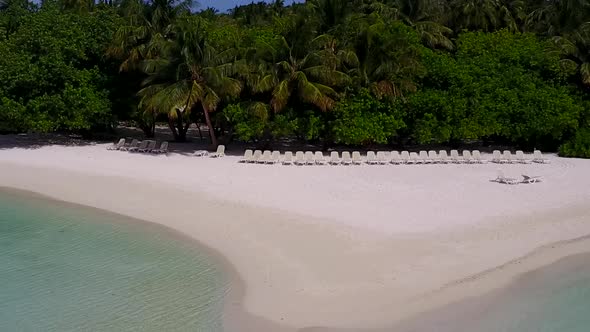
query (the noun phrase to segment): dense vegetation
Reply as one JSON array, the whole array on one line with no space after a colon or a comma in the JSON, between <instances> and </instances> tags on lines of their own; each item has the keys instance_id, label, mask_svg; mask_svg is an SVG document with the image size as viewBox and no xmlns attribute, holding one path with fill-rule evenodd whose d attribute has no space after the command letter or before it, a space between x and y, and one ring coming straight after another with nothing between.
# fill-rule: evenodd
<instances>
[{"instance_id":1,"label":"dense vegetation","mask_svg":"<svg viewBox=\"0 0 590 332\"><path fill-rule=\"evenodd\" d=\"M265 143L288 137L315 143L358 145L383 144L455 144L471 140L549 149L559 148L562 155L589 157L590 19L589 0L312 0L286 7L281 1L253 3L221 14L210 8L198 11L191 1L161 0L127 0L96 2L85 0L46 0L39 3L25 0L0 0L0 132L39 131L72 131L86 134L113 129L118 120L133 120L149 136L153 136L155 121L166 121L176 140L185 141L188 127L195 122L208 126L212 144L235 139Z\"/></svg>"}]
</instances>

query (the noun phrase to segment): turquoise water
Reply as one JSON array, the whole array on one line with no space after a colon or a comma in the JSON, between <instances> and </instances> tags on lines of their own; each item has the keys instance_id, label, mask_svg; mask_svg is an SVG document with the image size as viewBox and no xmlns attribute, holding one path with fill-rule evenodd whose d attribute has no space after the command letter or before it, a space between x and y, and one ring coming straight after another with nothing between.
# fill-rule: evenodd
<instances>
[{"instance_id":1,"label":"turquoise water","mask_svg":"<svg viewBox=\"0 0 590 332\"><path fill-rule=\"evenodd\" d=\"M525 274L518 278L506 288L492 292L486 295L459 302L438 310L425 314L394 330L406 332L413 331L459 332L463 331L486 332L590 332L590 254L567 257L556 263Z\"/></svg>"},{"instance_id":2,"label":"turquoise water","mask_svg":"<svg viewBox=\"0 0 590 332\"><path fill-rule=\"evenodd\" d=\"M27 331L222 331L223 298L228 284L221 272L206 254L187 241L180 241L172 235L150 226L120 222L121 217L59 202L0 191L0 331L20 332Z\"/></svg>"}]
</instances>

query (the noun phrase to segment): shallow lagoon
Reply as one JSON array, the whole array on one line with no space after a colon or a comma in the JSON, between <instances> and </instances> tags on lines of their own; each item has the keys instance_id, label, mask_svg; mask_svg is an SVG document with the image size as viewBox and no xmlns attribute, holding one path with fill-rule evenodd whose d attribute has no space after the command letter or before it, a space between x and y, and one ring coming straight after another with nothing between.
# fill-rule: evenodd
<instances>
[{"instance_id":1,"label":"shallow lagoon","mask_svg":"<svg viewBox=\"0 0 590 332\"><path fill-rule=\"evenodd\" d=\"M222 331L223 301L228 282L221 270L209 254L193 243L147 223L143 224L117 215L16 192L0 190L0 331L205 331L209 332Z\"/></svg>"}]
</instances>

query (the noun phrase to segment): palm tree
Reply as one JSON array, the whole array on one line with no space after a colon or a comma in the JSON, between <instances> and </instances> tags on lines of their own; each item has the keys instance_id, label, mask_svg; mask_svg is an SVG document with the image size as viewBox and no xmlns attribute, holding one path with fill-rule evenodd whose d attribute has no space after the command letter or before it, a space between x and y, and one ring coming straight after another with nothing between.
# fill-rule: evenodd
<instances>
[{"instance_id":1,"label":"palm tree","mask_svg":"<svg viewBox=\"0 0 590 332\"><path fill-rule=\"evenodd\" d=\"M454 44L448 37L454 31L443 24L448 20L444 11L448 9L445 1L441 1L425 0L421 1L405 0L390 1L390 5L380 2L372 2L361 7L370 14L374 14L386 20L401 20L414 28L425 45L431 48L441 47L450 50L454 49Z\"/></svg>"},{"instance_id":2,"label":"palm tree","mask_svg":"<svg viewBox=\"0 0 590 332\"><path fill-rule=\"evenodd\" d=\"M405 93L417 89L412 79L422 71L422 67L419 61L418 47L420 40L412 33L411 28L398 21L385 23L380 17L359 17L348 23L349 27L358 33L352 41L352 45L359 61L359 67L354 72L354 77L358 85L368 88L379 98L385 97L392 98L403 97Z\"/></svg>"},{"instance_id":3,"label":"palm tree","mask_svg":"<svg viewBox=\"0 0 590 332\"><path fill-rule=\"evenodd\" d=\"M290 100L311 104L323 111L330 110L334 104L334 99L339 95L334 88L350 82L349 76L341 71L325 57L321 50L311 52L303 58L299 58L294 55L293 48L289 45L284 37L280 37L281 49L273 50L274 64L269 71L258 79L254 86L254 91L259 93L266 92L271 92L270 104L273 111L278 112L284 109Z\"/></svg>"},{"instance_id":4,"label":"palm tree","mask_svg":"<svg viewBox=\"0 0 590 332\"><path fill-rule=\"evenodd\" d=\"M125 0L122 5L122 15L126 18L127 22L116 31L113 37L113 42L107 51L107 56L121 60L120 71L126 71L141 70L140 65L143 60L157 58L159 53L173 36L175 19L179 17L183 14L189 13L192 5L192 0L156 0L152 2L147 7L142 0Z\"/></svg>"},{"instance_id":5,"label":"palm tree","mask_svg":"<svg viewBox=\"0 0 590 332\"><path fill-rule=\"evenodd\" d=\"M176 140L182 141L186 140L186 132L191 123L190 114L195 106L201 106L208 127L212 145L217 146L217 140L209 113L215 111L220 101L225 97L237 97L242 89L242 82L230 77L234 70L233 62L236 58L236 51L231 49L220 52L213 48L207 41L202 28L202 20L198 17L186 17L178 20L176 27L176 41L170 42L166 50L166 56L159 59L150 59L143 62L145 72L149 75L144 83L145 87L137 93L141 96L141 106L148 110L155 110L168 114L170 127Z\"/></svg>"},{"instance_id":6,"label":"palm tree","mask_svg":"<svg viewBox=\"0 0 590 332\"><path fill-rule=\"evenodd\" d=\"M127 80L129 84L139 89L142 81L145 77L141 67L144 60L159 58L161 54L171 43L174 36L174 25L176 18L184 13L188 13L192 4L192 0L157 0L146 4L141 0L123 0L120 7L121 14L125 19L125 23L121 25L114 34L112 43L106 51L107 56L121 61L118 70L127 74L120 78ZM141 115L137 121L147 137L154 137L155 120L159 110L151 108L139 107Z\"/></svg>"},{"instance_id":7,"label":"palm tree","mask_svg":"<svg viewBox=\"0 0 590 332\"><path fill-rule=\"evenodd\" d=\"M455 0L451 2L451 7L455 15L453 19L455 23L455 31L459 31L463 29L489 31L493 31L504 28L507 28L513 31L518 31L525 17L524 12L524 4L522 0Z\"/></svg>"},{"instance_id":8,"label":"palm tree","mask_svg":"<svg viewBox=\"0 0 590 332\"><path fill-rule=\"evenodd\" d=\"M531 11L527 18L527 25L533 30L549 36L553 36L565 33L569 33L577 29L583 23L587 21L590 13L590 5L587 0L548 0L542 2L538 7Z\"/></svg>"},{"instance_id":9,"label":"palm tree","mask_svg":"<svg viewBox=\"0 0 590 332\"><path fill-rule=\"evenodd\" d=\"M319 24L319 33L326 33L336 26L343 23L345 19L350 13L354 11L353 3L349 1L333 0L312 0L308 2L313 12L314 16L318 18Z\"/></svg>"},{"instance_id":10,"label":"palm tree","mask_svg":"<svg viewBox=\"0 0 590 332\"><path fill-rule=\"evenodd\" d=\"M456 15L454 19L457 25L456 32L465 29L491 31L498 25L497 10L497 0L457 0L452 2L452 6Z\"/></svg>"},{"instance_id":11,"label":"palm tree","mask_svg":"<svg viewBox=\"0 0 590 332\"><path fill-rule=\"evenodd\" d=\"M555 44L561 52L564 58L561 61L562 65L576 68L578 74L583 85L590 87L590 22L584 23L575 31L565 36L557 36L553 38Z\"/></svg>"}]
</instances>

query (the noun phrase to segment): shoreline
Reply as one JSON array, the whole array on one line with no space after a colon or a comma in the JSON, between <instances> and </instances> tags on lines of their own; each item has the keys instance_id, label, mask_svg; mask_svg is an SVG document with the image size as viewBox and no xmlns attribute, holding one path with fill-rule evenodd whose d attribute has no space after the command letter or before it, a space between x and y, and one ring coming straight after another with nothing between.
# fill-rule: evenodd
<instances>
[{"instance_id":1,"label":"shoreline","mask_svg":"<svg viewBox=\"0 0 590 332\"><path fill-rule=\"evenodd\" d=\"M235 268L219 251L204 244L197 239L177 230L160 223L140 219L130 216L91 206L63 200L37 192L11 187L5 187L0 185L0 191L26 199L28 198L39 199L52 202L54 204L60 204L63 208L74 207L91 211L95 214L106 216L110 219L116 219L116 222L130 225L134 228L147 228L147 231L162 234L189 247L201 252L218 268L227 279L228 285L225 291L226 295L224 299L224 311L223 315L225 324L226 315L231 316L230 325L239 323L240 326L255 327L260 327L264 328L268 331L286 332L288 330L260 317L256 317L242 310L240 306L234 305L241 302L244 295L245 287L244 282L240 277ZM238 331L232 328L231 332Z\"/></svg>"},{"instance_id":2,"label":"shoreline","mask_svg":"<svg viewBox=\"0 0 590 332\"><path fill-rule=\"evenodd\" d=\"M469 183L494 169L486 166L464 167L460 178L448 177L457 167L392 167L324 168L250 167L236 163L237 157L227 157L222 160L197 159L185 156L162 158L106 152L100 146L78 148L52 147L34 151L18 149L0 151L0 184L61 200L163 225L185 235L218 253L233 269L240 295L227 301L228 325L261 324L257 331L378 331L404 319L468 296L469 289L485 289L483 280L465 283L465 279L530 253L543 246L590 233L587 185L590 181L583 171L587 161L556 160L557 168L528 166L536 172L545 170L555 181L536 185L509 187L485 183L485 187ZM324 197L317 183L301 183L302 177L316 174L321 186L345 176L348 180L345 187L337 185L334 197ZM315 218L306 213L317 206L279 205L296 195L302 200L313 199L328 205ZM373 196L357 195L372 189L384 193L399 206L378 204L384 211L371 212ZM354 202L366 216L362 220L349 215L345 204L340 211L329 208L340 201ZM485 276L495 288L521 273L501 271ZM429 201L433 192L451 193L436 199L424 210L418 210L422 201L414 202L417 196ZM481 209L481 200L496 201L497 215ZM523 259L530 263L539 256L538 267L552 263L545 254ZM456 213L439 214L436 209L440 204ZM182 174L201 174L208 171L209 177L187 178ZM269 197L273 207L259 205L258 200ZM277 181L288 183L292 191L283 192ZM590 251L590 244L578 241L583 252ZM240 197L219 198L227 190ZM381 177L392 169L400 176ZM461 199L450 191L460 187ZM426 213L440 218L417 218ZM380 219L384 213L394 217ZM456 286L444 286L464 280ZM373 182L378 178L386 184Z\"/></svg>"},{"instance_id":3,"label":"shoreline","mask_svg":"<svg viewBox=\"0 0 590 332\"><path fill-rule=\"evenodd\" d=\"M426 303L418 300L423 309L406 312L391 322L392 327L374 328L354 328L355 331L366 332L396 331L398 325L403 326L423 318L428 319L425 315L446 310L448 306L459 304L466 300L473 300L504 289L520 280L532 272L549 267L563 260L578 256L590 256L590 234L574 238L544 245L527 254L500 265L488 269L476 274L446 284L442 288L423 295L427 299ZM237 332L254 328L258 331L269 331L284 332L289 331L312 332L345 332L351 330L347 328L309 327L298 329L285 327L260 317L255 316L245 311L240 304L245 292L245 285L236 269L231 263L221 252L202 243L197 239L177 230L156 222L139 219L107 210L63 200L32 191L0 186L0 190L17 196L47 200L58 204L62 204L64 208L71 206L92 211L97 214L107 215L117 221L137 227L147 227L148 231L162 234L204 253L220 270L227 277L228 287L224 301L224 324L226 332Z\"/></svg>"}]
</instances>

